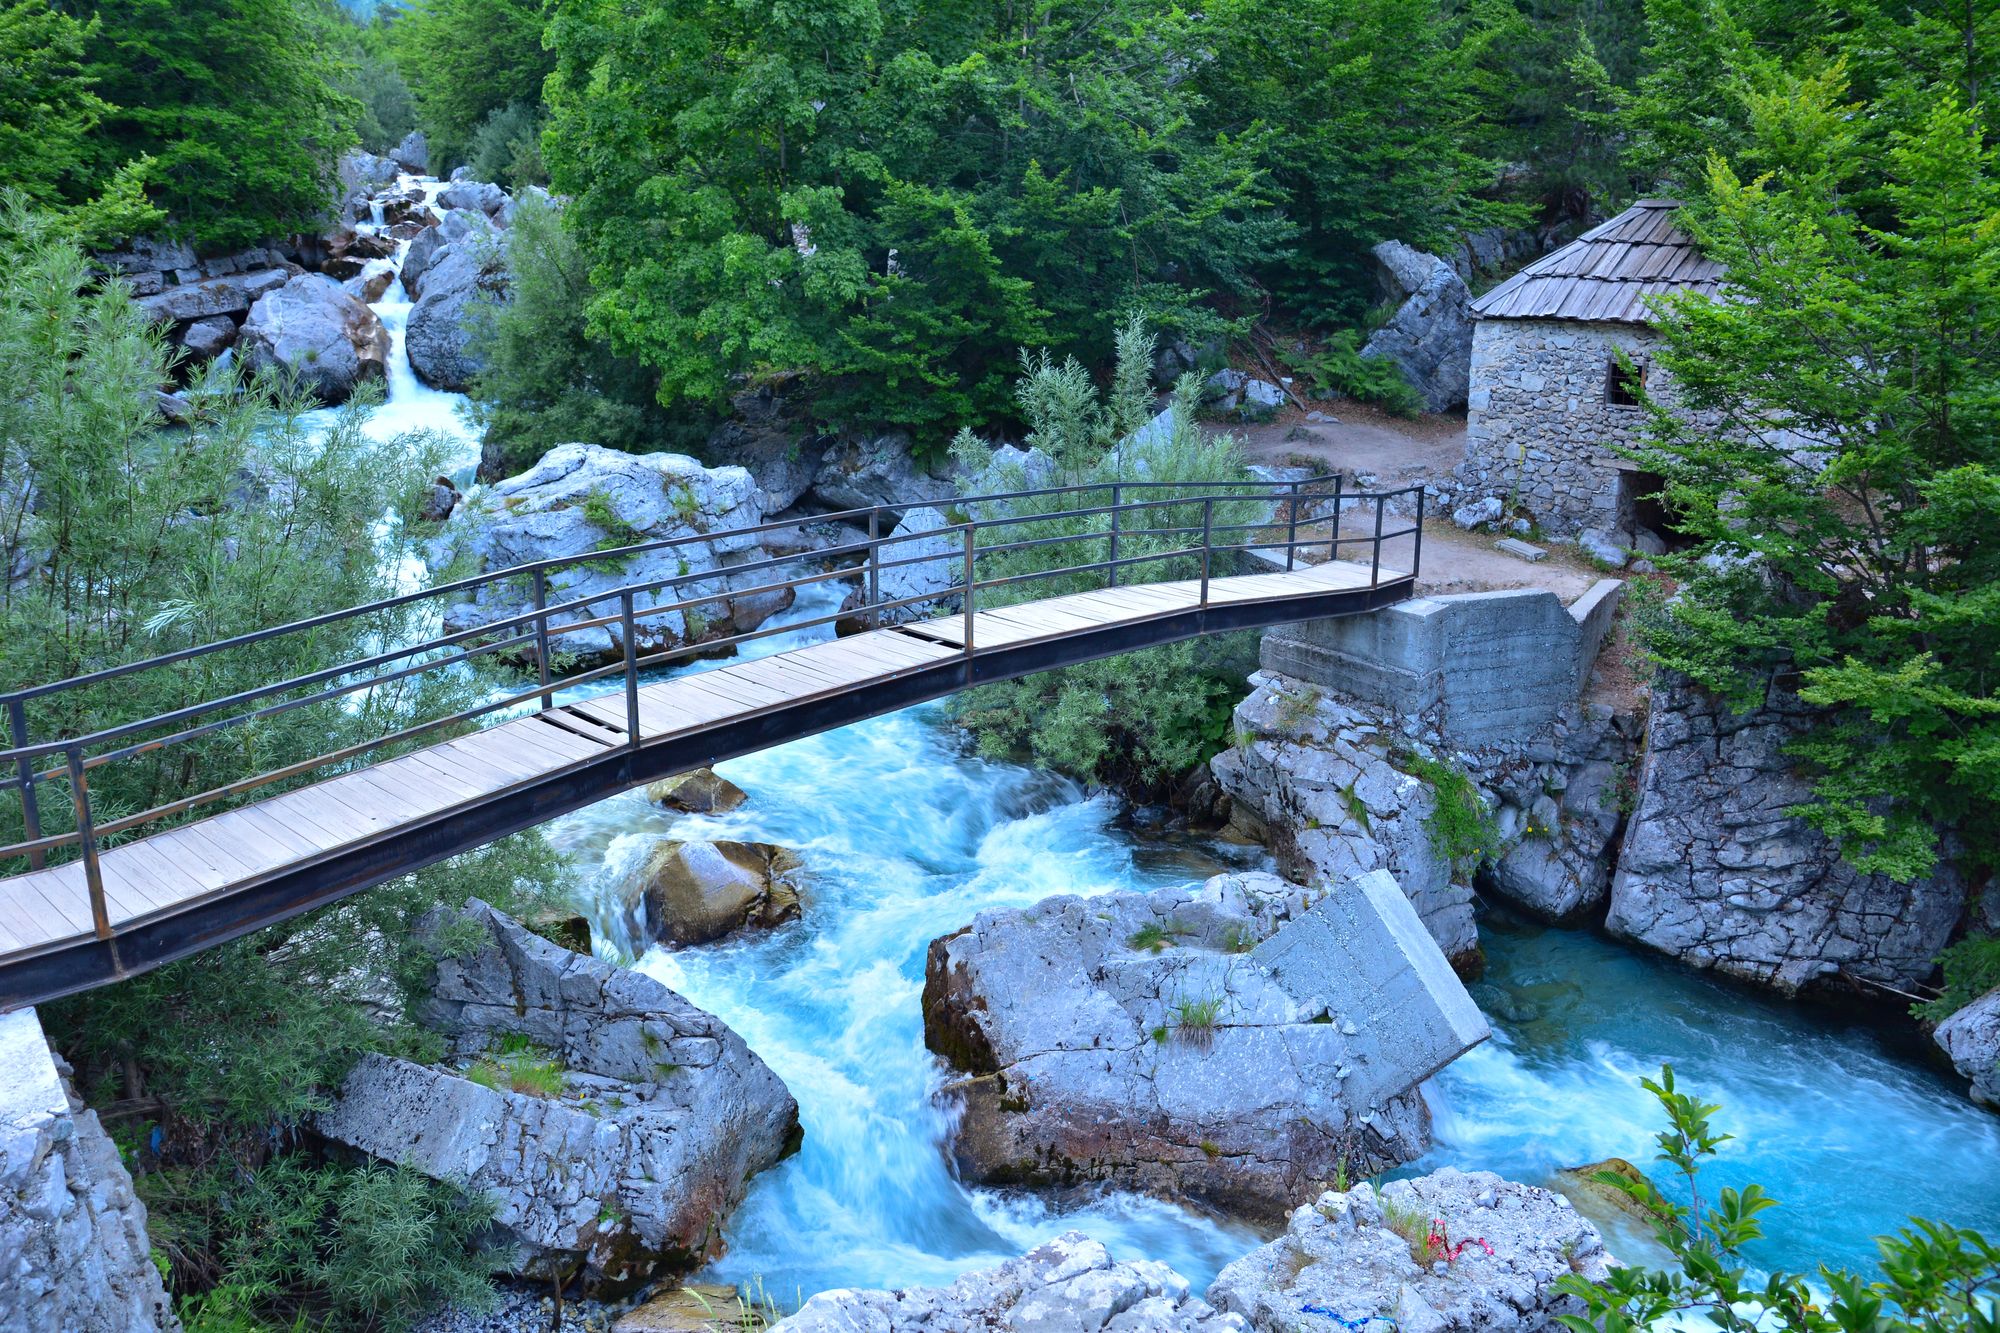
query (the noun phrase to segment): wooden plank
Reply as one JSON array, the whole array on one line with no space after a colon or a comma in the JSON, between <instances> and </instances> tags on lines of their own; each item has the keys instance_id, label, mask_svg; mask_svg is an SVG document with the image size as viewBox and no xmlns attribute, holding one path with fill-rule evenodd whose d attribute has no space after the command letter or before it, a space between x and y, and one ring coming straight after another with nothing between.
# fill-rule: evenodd
<instances>
[{"instance_id":1,"label":"wooden plank","mask_svg":"<svg viewBox=\"0 0 2000 1333\"><path fill-rule=\"evenodd\" d=\"M15 890L16 880L11 880L0 886L0 951L12 952L26 949L46 941L50 937L45 923L31 912L27 904L27 889Z\"/></svg>"},{"instance_id":2,"label":"wooden plank","mask_svg":"<svg viewBox=\"0 0 2000 1333\"><path fill-rule=\"evenodd\" d=\"M522 779L511 771L486 762L483 758L463 750L441 753L432 748L409 756L413 763L425 769L443 774L455 774L469 781L477 781L483 784L485 793L489 795L514 785Z\"/></svg>"},{"instance_id":3,"label":"wooden plank","mask_svg":"<svg viewBox=\"0 0 2000 1333\"><path fill-rule=\"evenodd\" d=\"M165 855L147 839L114 850L101 858L101 867L107 883L130 884L144 896L150 897L158 906L176 905L189 899L204 896L211 891L182 869L172 857Z\"/></svg>"},{"instance_id":4,"label":"wooden plank","mask_svg":"<svg viewBox=\"0 0 2000 1333\"><path fill-rule=\"evenodd\" d=\"M740 679L722 671L711 671L683 678L679 683L687 689L703 692L734 705L739 713L748 713L785 703L788 697L783 691Z\"/></svg>"}]
</instances>

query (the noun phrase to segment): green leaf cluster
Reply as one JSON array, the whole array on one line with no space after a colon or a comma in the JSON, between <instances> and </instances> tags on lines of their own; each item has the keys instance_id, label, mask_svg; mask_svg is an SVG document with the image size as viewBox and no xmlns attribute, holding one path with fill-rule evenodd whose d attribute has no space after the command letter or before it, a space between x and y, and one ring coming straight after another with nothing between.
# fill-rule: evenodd
<instances>
[{"instance_id":1,"label":"green leaf cluster","mask_svg":"<svg viewBox=\"0 0 2000 1333\"><path fill-rule=\"evenodd\" d=\"M1711 155L1687 227L1729 274L1728 300L1674 300L1661 307L1659 364L1672 374L1687 412L1656 406L1648 443L1635 457L1665 479L1664 498L1700 547L1669 564L1684 586L1646 636L1653 657L1746 708L1783 686L1824 710L1820 725L1792 749L1815 785L1799 814L1835 840L1856 867L1910 880L1934 869L1947 831L1960 830L1971 865L1992 865L2000 844L1971 834L2000 820L2000 412L2000 172L1985 114L1919 68L1927 95L1882 82L1858 101L1848 65L1832 57L1790 69L1759 59L1736 66L1732 108L1742 124L1729 156Z\"/></svg>"},{"instance_id":2,"label":"green leaf cluster","mask_svg":"<svg viewBox=\"0 0 2000 1333\"><path fill-rule=\"evenodd\" d=\"M1699 1191L1699 1170L1731 1136L1714 1132L1710 1119L1720 1108L1678 1091L1670 1064L1657 1080L1641 1080L1666 1112L1669 1127L1658 1136L1659 1160L1672 1166L1681 1179L1681 1198L1671 1198L1644 1176L1602 1170L1595 1181L1628 1196L1651 1223L1656 1238L1673 1256L1675 1267L1622 1266L1611 1269L1601 1285L1567 1273L1556 1284L1583 1304L1586 1313L1560 1315L1561 1324L1577 1333L1635 1333L1657 1327L1676 1327L1695 1314L1709 1327L1734 1333L1995 1333L2000 1327L1993 1296L2000 1287L2000 1248L1975 1232L1917 1218L1895 1236L1877 1238L1882 1257L1879 1277L1871 1279L1821 1264L1816 1275L1823 1297L1803 1275L1776 1271L1757 1277L1742 1259L1743 1248L1764 1236L1762 1216L1778 1204L1756 1184L1723 1189L1713 1203L1705 1203Z\"/></svg>"},{"instance_id":3,"label":"green leaf cluster","mask_svg":"<svg viewBox=\"0 0 2000 1333\"><path fill-rule=\"evenodd\" d=\"M390 47L415 96L420 121L428 136L433 168L440 175L468 159L483 121L511 107L524 108L531 117L541 103L544 81L553 68L554 56L544 48L544 0L413 0L390 25Z\"/></svg>"}]
</instances>

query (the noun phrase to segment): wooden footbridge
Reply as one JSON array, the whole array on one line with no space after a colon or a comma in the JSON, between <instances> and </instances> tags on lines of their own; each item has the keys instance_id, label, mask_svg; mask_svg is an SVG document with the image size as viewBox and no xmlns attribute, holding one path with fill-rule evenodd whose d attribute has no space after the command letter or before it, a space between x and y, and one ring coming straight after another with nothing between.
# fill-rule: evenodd
<instances>
[{"instance_id":1,"label":"wooden footbridge","mask_svg":"<svg viewBox=\"0 0 2000 1333\"><path fill-rule=\"evenodd\" d=\"M884 507L785 520L734 533L783 553L728 568L688 569L713 534L663 540L495 571L373 604L1 694L13 745L0 754L18 837L0 855L0 1011L104 984L240 936L649 781L990 682L1216 632L1366 611L1410 596L1420 553L1422 490L1359 494L1334 477L1299 482L1220 484L1137 483L1053 488L944 502L962 521L941 530L882 534L898 515ZM91 789L112 765L160 764L164 753L201 744L211 772L220 734L249 735L283 715L314 708L344 740L365 702L411 682L490 667L498 681L475 706L432 719L398 715L396 730L264 768L249 758L229 781L134 812L100 810ZM99 718L151 672L198 680L204 657L242 651L309 660L314 635L360 627L512 594L500 620L133 720L63 735L49 718ZM757 594L777 595L833 580L855 588L841 610L690 645L662 632L670 617ZM834 623L844 635L700 671L670 671L762 638ZM681 548L677 574L605 590L601 570L629 568ZM920 596L884 597L884 575L927 568L935 577ZM564 643L613 643L609 657L575 664ZM562 591L595 572L589 595L561 601ZM1388 507L1400 496L1417 520L1395 519Z\"/></svg>"}]
</instances>

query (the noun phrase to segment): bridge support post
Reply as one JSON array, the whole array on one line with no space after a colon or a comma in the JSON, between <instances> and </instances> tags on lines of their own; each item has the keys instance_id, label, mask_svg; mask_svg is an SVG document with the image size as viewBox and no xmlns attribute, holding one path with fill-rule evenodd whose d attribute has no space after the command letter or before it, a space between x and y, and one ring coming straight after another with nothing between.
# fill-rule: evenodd
<instances>
[{"instance_id":1,"label":"bridge support post","mask_svg":"<svg viewBox=\"0 0 2000 1333\"><path fill-rule=\"evenodd\" d=\"M112 935L95 837L91 806L81 745L73 744L67 747L66 753L80 848L83 862L95 933L100 940L109 940Z\"/></svg>"},{"instance_id":2,"label":"bridge support post","mask_svg":"<svg viewBox=\"0 0 2000 1333\"><path fill-rule=\"evenodd\" d=\"M881 623L879 578L880 506L871 506L868 517L868 544L866 590L867 613L865 619L869 629L879 629Z\"/></svg>"},{"instance_id":3,"label":"bridge support post","mask_svg":"<svg viewBox=\"0 0 2000 1333\"><path fill-rule=\"evenodd\" d=\"M41 839L41 833L34 763L25 756L17 761L18 780L21 794L25 839L31 842ZM9 701L8 714L12 746L24 749L28 744L28 731L24 702L17 698ZM32 869L44 869L46 859L43 850L35 849L27 855Z\"/></svg>"},{"instance_id":4,"label":"bridge support post","mask_svg":"<svg viewBox=\"0 0 2000 1333\"><path fill-rule=\"evenodd\" d=\"M1119 575L1119 555L1121 516L1120 512L1121 496L1121 487L1115 483L1111 486L1111 501L1112 509L1110 517L1108 587L1118 587Z\"/></svg>"},{"instance_id":5,"label":"bridge support post","mask_svg":"<svg viewBox=\"0 0 2000 1333\"><path fill-rule=\"evenodd\" d=\"M1301 492L1299 483L1295 481L1291 484L1288 511L1288 518L1285 568L1287 572L1293 572Z\"/></svg>"},{"instance_id":6,"label":"bridge support post","mask_svg":"<svg viewBox=\"0 0 2000 1333\"><path fill-rule=\"evenodd\" d=\"M963 632L965 660L965 678L968 685L973 682L974 626L976 607L975 554L976 550L974 525L968 522L963 529Z\"/></svg>"},{"instance_id":7,"label":"bridge support post","mask_svg":"<svg viewBox=\"0 0 2000 1333\"><path fill-rule=\"evenodd\" d=\"M1213 496L1204 498L1203 507L1201 570L1199 593L1199 605L1206 607L1209 600L1209 586L1211 575Z\"/></svg>"},{"instance_id":8,"label":"bridge support post","mask_svg":"<svg viewBox=\"0 0 2000 1333\"><path fill-rule=\"evenodd\" d=\"M535 623L536 651L539 684L543 691L539 703L540 711L549 711L552 706L552 696L548 692L551 676L547 607L547 578L545 569L536 568L533 577L533 590L534 606L537 614Z\"/></svg>"},{"instance_id":9,"label":"bridge support post","mask_svg":"<svg viewBox=\"0 0 2000 1333\"><path fill-rule=\"evenodd\" d=\"M1378 586L1381 558L1381 546L1384 515L1385 497L1379 494L1375 500L1374 530L1371 549L1371 569L1370 588Z\"/></svg>"},{"instance_id":10,"label":"bridge support post","mask_svg":"<svg viewBox=\"0 0 2000 1333\"><path fill-rule=\"evenodd\" d=\"M636 749L640 743L640 729L636 664L636 635L633 592L627 589L620 592L621 635L623 644L623 668L628 738L629 747Z\"/></svg>"},{"instance_id":11,"label":"bridge support post","mask_svg":"<svg viewBox=\"0 0 2000 1333\"><path fill-rule=\"evenodd\" d=\"M1342 497L1344 481L1344 474L1336 474L1334 481L1334 489L1332 509L1331 534L1328 557L1329 561L1339 560L1338 551L1342 511Z\"/></svg>"}]
</instances>

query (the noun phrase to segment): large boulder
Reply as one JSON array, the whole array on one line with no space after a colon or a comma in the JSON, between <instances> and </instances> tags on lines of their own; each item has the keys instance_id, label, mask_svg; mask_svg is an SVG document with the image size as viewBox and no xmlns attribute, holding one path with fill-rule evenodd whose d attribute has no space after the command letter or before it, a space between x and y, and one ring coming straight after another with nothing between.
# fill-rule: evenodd
<instances>
[{"instance_id":1,"label":"large boulder","mask_svg":"<svg viewBox=\"0 0 2000 1333\"><path fill-rule=\"evenodd\" d=\"M749 799L742 789L709 768L703 768L653 781L646 788L647 799L674 811L703 814L724 813L740 807Z\"/></svg>"},{"instance_id":2,"label":"large boulder","mask_svg":"<svg viewBox=\"0 0 2000 1333\"><path fill-rule=\"evenodd\" d=\"M1067 1185L1099 1182L1271 1220L1345 1173L1365 1176L1413 1159L1428 1147L1429 1120L1416 1086L1490 1033L1484 1020L1390 876L1374 873L1329 891L1308 890L1263 873L1221 875L1201 886L1046 900L1029 909L982 912L971 926L930 945L924 991L926 1043L966 1076L945 1090L960 1106L954 1149L962 1174L983 1182Z\"/></svg>"},{"instance_id":3,"label":"large boulder","mask_svg":"<svg viewBox=\"0 0 2000 1333\"><path fill-rule=\"evenodd\" d=\"M1470 297L1464 281L1449 262L1392 239L1374 247L1380 285L1388 298L1399 303L1392 317L1372 334L1360 354L1392 361L1421 396L1428 411L1441 412L1463 407L1468 397L1473 324L1469 311Z\"/></svg>"},{"instance_id":4,"label":"large boulder","mask_svg":"<svg viewBox=\"0 0 2000 1333\"><path fill-rule=\"evenodd\" d=\"M343 154L337 163L337 176L344 190L368 193L392 183L398 174L397 161L356 149Z\"/></svg>"},{"instance_id":5,"label":"large boulder","mask_svg":"<svg viewBox=\"0 0 2000 1333\"><path fill-rule=\"evenodd\" d=\"M810 416L810 403L798 394L781 392L782 384L765 382L736 394L731 400L732 415L708 437L706 455L744 466L758 481L761 508L767 517L778 514L794 506L812 486L833 437L823 434Z\"/></svg>"},{"instance_id":6,"label":"large boulder","mask_svg":"<svg viewBox=\"0 0 2000 1333\"><path fill-rule=\"evenodd\" d=\"M476 211L484 214L490 218L500 214L508 201L507 193L497 184L466 180L452 183L438 195L438 202L447 209Z\"/></svg>"},{"instance_id":7,"label":"large boulder","mask_svg":"<svg viewBox=\"0 0 2000 1333\"><path fill-rule=\"evenodd\" d=\"M1235 1315L1219 1313L1191 1293L1189 1281L1158 1261L1115 1262L1102 1244L1072 1230L997 1268L964 1274L948 1287L898 1289L893 1291L840 1289L816 1294L796 1313L772 1326L772 1333L988 1333L999 1329L1038 1333L1240 1333L1247 1325Z\"/></svg>"},{"instance_id":8,"label":"large boulder","mask_svg":"<svg viewBox=\"0 0 2000 1333\"><path fill-rule=\"evenodd\" d=\"M955 493L953 482L933 474L916 462L909 437L897 431L868 439L837 442L827 452L812 485L813 495L832 510L862 509L878 505L897 510L944 500Z\"/></svg>"},{"instance_id":9,"label":"large boulder","mask_svg":"<svg viewBox=\"0 0 2000 1333\"><path fill-rule=\"evenodd\" d=\"M1236 745L1210 761L1214 781L1232 801L1232 821L1241 834L1271 846L1283 873L1306 882L1340 882L1379 868L1394 876L1445 955L1464 971L1478 966L1479 946L1469 867L1453 864L1431 832L1439 796L1426 781L1400 766L1381 721L1307 683L1273 673L1257 673L1252 693L1235 709Z\"/></svg>"},{"instance_id":10,"label":"large boulder","mask_svg":"<svg viewBox=\"0 0 2000 1333\"><path fill-rule=\"evenodd\" d=\"M1860 872L1844 861L1833 842L1786 811L1810 799L1809 783L1786 748L1824 717L1773 681L1761 706L1741 715L1682 677L1655 682L1634 806L1611 888L1608 930L1686 961L1791 994L1810 987L1843 989L1880 997L1879 985L1908 991L1927 978L1966 906L1965 879L1948 858L1933 875L1908 883Z\"/></svg>"},{"instance_id":11,"label":"large boulder","mask_svg":"<svg viewBox=\"0 0 2000 1333\"><path fill-rule=\"evenodd\" d=\"M548 577L548 604L553 605L675 575L713 573L717 576L637 595L637 612L713 593L718 599L690 612L679 609L637 622L639 645L650 650L697 640L724 626L727 585L724 557L757 550L757 536L737 531L758 524L761 514L755 481L742 467L706 468L687 456L665 453L636 455L586 444L565 444L552 449L528 471L485 488L460 507L447 527L452 550L470 553L478 570L495 570L531 562L674 537L703 538L619 561L602 560L559 568ZM496 583L446 610L448 631L511 619L532 606L530 588ZM623 631L615 624L559 637L557 651L595 657L620 651ZM589 617L617 614L616 599L592 603Z\"/></svg>"},{"instance_id":12,"label":"large boulder","mask_svg":"<svg viewBox=\"0 0 2000 1333\"><path fill-rule=\"evenodd\" d=\"M627 920L634 939L683 946L707 943L748 927L770 928L799 917L799 858L782 847L734 841L665 840L654 847L630 888Z\"/></svg>"},{"instance_id":13,"label":"large boulder","mask_svg":"<svg viewBox=\"0 0 2000 1333\"><path fill-rule=\"evenodd\" d=\"M297 270L279 266L252 271L198 279L166 287L155 294L139 298L137 304L153 318L163 322L185 323L209 317L245 314L262 297L286 285Z\"/></svg>"},{"instance_id":14,"label":"large boulder","mask_svg":"<svg viewBox=\"0 0 2000 1333\"><path fill-rule=\"evenodd\" d=\"M491 1200L509 1271L566 1277L579 1267L599 1290L626 1289L659 1275L686 1272L720 1250L720 1227L753 1175L795 1149L800 1132L796 1105L777 1076L726 1025L650 977L562 948L476 900L452 924L453 944L438 963L434 989L417 1017L450 1040L451 1058L437 1067L381 1055L363 1057L314 1127L325 1137Z\"/></svg>"},{"instance_id":15,"label":"large boulder","mask_svg":"<svg viewBox=\"0 0 2000 1333\"><path fill-rule=\"evenodd\" d=\"M473 322L484 308L504 298L506 279L504 254L475 230L459 240L448 240L419 271L420 292L407 323L406 350L412 367L427 385L450 391L464 391L483 365L474 348ZM450 236L449 226L440 226L441 235Z\"/></svg>"},{"instance_id":16,"label":"large boulder","mask_svg":"<svg viewBox=\"0 0 2000 1333\"><path fill-rule=\"evenodd\" d=\"M236 323L225 316L213 316L196 320L181 328L177 336L178 343L192 360L209 361L234 344L238 332Z\"/></svg>"},{"instance_id":17,"label":"large boulder","mask_svg":"<svg viewBox=\"0 0 2000 1333\"><path fill-rule=\"evenodd\" d=\"M7 1333L179 1333L181 1326L174 1314L147 1234L147 1209L137 1195L118 1146L68 1085L69 1070L50 1051L33 1008L0 1014L0 1329Z\"/></svg>"},{"instance_id":18,"label":"large boulder","mask_svg":"<svg viewBox=\"0 0 2000 1333\"><path fill-rule=\"evenodd\" d=\"M1971 1081L1971 1094L1975 1100L2000 1110L2000 989L1995 989L1957 1011L1937 1027L1933 1037L1961 1074Z\"/></svg>"},{"instance_id":19,"label":"large boulder","mask_svg":"<svg viewBox=\"0 0 2000 1333\"><path fill-rule=\"evenodd\" d=\"M423 131L412 129L389 154L393 161L405 171L419 176L429 171L429 154L427 137Z\"/></svg>"},{"instance_id":20,"label":"large boulder","mask_svg":"<svg viewBox=\"0 0 2000 1333\"><path fill-rule=\"evenodd\" d=\"M1581 1315L1582 1302L1555 1289L1556 1280L1571 1273L1602 1282L1612 1264L1597 1230L1559 1195L1506 1180L1494 1174L1444 1169L1427 1176L1326 1194L1293 1212L1283 1236L1223 1268L1207 1294L1216 1307L1242 1315L1261 1333L1290 1333L1301 1328L1384 1326L1416 1333L1557 1333L1563 1314Z\"/></svg>"},{"instance_id":21,"label":"large boulder","mask_svg":"<svg viewBox=\"0 0 2000 1333\"><path fill-rule=\"evenodd\" d=\"M247 369L283 368L322 402L332 404L344 402L364 379L385 379L391 344L387 331L371 309L324 274L300 274L256 303L238 334L238 353Z\"/></svg>"}]
</instances>

